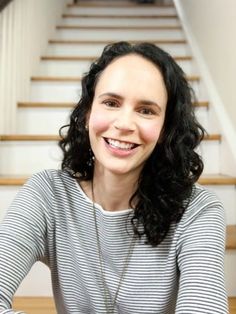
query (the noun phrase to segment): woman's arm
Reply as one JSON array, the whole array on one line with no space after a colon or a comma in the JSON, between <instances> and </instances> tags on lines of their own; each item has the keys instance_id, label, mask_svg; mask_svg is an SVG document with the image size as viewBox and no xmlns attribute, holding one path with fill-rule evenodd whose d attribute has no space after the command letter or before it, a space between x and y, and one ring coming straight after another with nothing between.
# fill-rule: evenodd
<instances>
[{"instance_id":1,"label":"woman's arm","mask_svg":"<svg viewBox=\"0 0 236 314\"><path fill-rule=\"evenodd\" d=\"M21 282L30 270L33 264L44 256L46 227L44 210L45 204L43 197L40 194L37 187L37 178L33 177L20 191L11 205L3 222L0 226L0 314L11 314L15 312L11 309L12 303L12 299L17 289Z\"/></svg>"},{"instance_id":2,"label":"woman's arm","mask_svg":"<svg viewBox=\"0 0 236 314\"><path fill-rule=\"evenodd\" d=\"M178 296L176 310L176 314L201 314L205 313L210 314L224 314L228 313L228 308L227 297L225 289L224 268L225 238L225 232L224 211L220 202L213 198L205 199L205 205L200 204L199 206L202 207L194 217L190 218L180 238L178 250L178 265L180 272L180 279Z\"/></svg>"}]
</instances>

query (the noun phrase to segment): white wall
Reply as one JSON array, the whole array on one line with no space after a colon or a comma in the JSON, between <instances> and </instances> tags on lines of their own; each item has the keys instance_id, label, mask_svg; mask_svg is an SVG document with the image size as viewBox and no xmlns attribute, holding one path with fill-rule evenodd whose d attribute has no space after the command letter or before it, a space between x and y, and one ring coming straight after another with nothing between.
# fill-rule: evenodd
<instances>
[{"instance_id":1,"label":"white wall","mask_svg":"<svg viewBox=\"0 0 236 314\"><path fill-rule=\"evenodd\" d=\"M179 0L180 3L189 26L191 27L191 31L195 38L203 57L205 60L216 88L223 103L236 130L236 38L235 34L236 28L236 0Z\"/></svg>"},{"instance_id":2,"label":"white wall","mask_svg":"<svg viewBox=\"0 0 236 314\"><path fill-rule=\"evenodd\" d=\"M40 57L47 46L48 41L54 32L56 23L59 19L68 0L14 0L8 4L0 14L0 114L0 134L16 133L16 125L17 101L27 101L30 93L30 77L36 71L40 61Z\"/></svg>"}]
</instances>

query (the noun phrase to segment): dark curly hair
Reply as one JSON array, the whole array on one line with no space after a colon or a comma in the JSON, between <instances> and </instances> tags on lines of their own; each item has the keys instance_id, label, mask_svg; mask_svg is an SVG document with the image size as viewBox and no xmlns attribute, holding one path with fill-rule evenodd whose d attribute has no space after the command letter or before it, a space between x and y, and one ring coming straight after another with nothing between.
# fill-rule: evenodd
<instances>
[{"instance_id":1,"label":"dark curly hair","mask_svg":"<svg viewBox=\"0 0 236 314\"><path fill-rule=\"evenodd\" d=\"M92 64L88 72L82 79L82 95L70 118L70 123L59 130L62 138L59 143L64 155L62 163L62 169L67 170L74 178L79 176L79 180L91 180L93 176L93 164L91 160L91 149L88 134L85 127L87 115L91 108L97 83L102 72L115 59L128 54L137 54L152 62L161 72L163 77L168 96L167 106L161 142L157 144L154 150L146 162L140 175L137 189L130 199L130 206L137 200L131 219L134 231L139 237L146 235L146 243L157 246L166 236L171 224L179 222L191 198L194 185L203 171L203 162L195 150L203 138L205 131L195 118L193 104L194 94L186 79L185 74L168 53L151 43L141 43L133 45L126 42L119 42L105 47L100 58ZM68 128L63 136L63 128Z\"/></svg>"}]
</instances>

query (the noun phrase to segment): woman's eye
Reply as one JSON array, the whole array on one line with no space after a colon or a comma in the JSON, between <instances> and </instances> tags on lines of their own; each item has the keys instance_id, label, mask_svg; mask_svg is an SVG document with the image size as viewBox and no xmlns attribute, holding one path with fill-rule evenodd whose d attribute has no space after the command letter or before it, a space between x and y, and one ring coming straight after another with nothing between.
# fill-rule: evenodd
<instances>
[{"instance_id":1,"label":"woman's eye","mask_svg":"<svg viewBox=\"0 0 236 314\"><path fill-rule=\"evenodd\" d=\"M155 115L155 111L149 108L143 108L139 110L139 113L146 115Z\"/></svg>"},{"instance_id":2,"label":"woman's eye","mask_svg":"<svg viewBox=\"0 0 236 314\"><path fill-rule=\"evenodd\" d=\"M118 106L117 102L108 100L109 101L105 101L103 102L106 106L111 107L118 107Z\"/></svg>"}]
</instances>

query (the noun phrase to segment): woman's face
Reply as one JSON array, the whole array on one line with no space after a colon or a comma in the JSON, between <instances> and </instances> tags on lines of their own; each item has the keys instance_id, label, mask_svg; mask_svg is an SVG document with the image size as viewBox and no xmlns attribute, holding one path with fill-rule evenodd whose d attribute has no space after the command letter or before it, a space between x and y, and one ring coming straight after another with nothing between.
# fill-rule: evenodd
<instances>
[{"instance_id":1,"label":"woman's face","mask_svg":"<svg viewBox=\"0 0 236 314\"><path fill-rule=\"evenodd\" d=\"M131 54L119 58L113 61L102 73L97 84L90 114L88 118L90 143L95 157L95 165L102 173L111 172L118 175L128 174L139 175L142 168L158 142L164 122L167 100L167 93L161 72L154 64L139 55Z\"/></svg>"}]
</instances>

